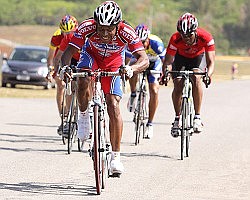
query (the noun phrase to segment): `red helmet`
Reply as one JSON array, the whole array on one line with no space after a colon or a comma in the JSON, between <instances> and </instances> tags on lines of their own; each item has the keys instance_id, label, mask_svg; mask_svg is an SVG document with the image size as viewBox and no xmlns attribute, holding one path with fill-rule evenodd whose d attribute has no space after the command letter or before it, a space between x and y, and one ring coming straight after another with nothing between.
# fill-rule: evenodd
<instances>
[{"instance_id":1,"label":"red helmet","mask_svg":"<svg viewBox=\"0 0 250 200\"><path fill-rule=\"evenodd\" d=\"M189 13L186 13L180 17L177 23L177 31L185 35L187 34L191 34L192 33L196 30L198 26L198 22L197 18L193 15Z\"/></svg>"},{"instance_id":2,"label":"red helmet","mask_svg":"<svg viewBox=\"0 0 250 200\"><path fill-rule=\"evenodd\" d=\"M75 30L77 29L78 25L78 23L75 17L73 16L67 15L63 17L59 25L60 29L64 32L76 31Z\"/></svg>"}]
</instances>

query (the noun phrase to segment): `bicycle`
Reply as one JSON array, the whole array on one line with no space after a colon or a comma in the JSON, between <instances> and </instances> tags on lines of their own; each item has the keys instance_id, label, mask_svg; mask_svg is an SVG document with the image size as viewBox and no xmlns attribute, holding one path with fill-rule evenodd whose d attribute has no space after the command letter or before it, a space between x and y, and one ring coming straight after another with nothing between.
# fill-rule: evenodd
<instances>
[{"instance_id":1,"label":"bicycle","mask_svg":"<svg viewBox=\"0 0 250 200\"><path fill-rule=\"evenodd\" d=\"M93 161L93 163L95 174L96 190L98 195L101 194L101 189L105 189L105 182L107 177L115 176L115 174L112 175L110 169L111 156L110 145L107 136L108 132L106 119L105 114L106 116L106 104L103 92L101 88L101 77L112 76L120 76L120 72L110 72L102 71L96 70L98 71L86 72L80 72L72 73L71 75L73 78L78 77L91 77L94 81L93 88L93 92L92 103L90 107L93 112L92 122L92 126L93 133L91 137L90 145L89 150L89 154Z\"/></svg>"},{"instance_id":2,"label":"bicycle","mask_svg":"<svg viewBox=\"0 0 250 200\"><path fill-rule=\"evenodd\" d=\"M169 73L170 74L176 73L184 79L184 84L182 92L181 114L181 124L180 128L181 138L181 160L183 160L184 156L184 150L185 148L186 157L189 157L190 141L191 137L194 132L193 128L194 118L195 113L194 110L194 105L192 93L192 83L190 77L190 75L201 75L203 76L203 80L207 80L208 81L206 82L204 81L207 88L210 83L209 84L208 80L211 80L208 77L207 71L203 72L197 72L187 70L183 70L179 71L166 71L165 76L167 78Z\"/></svg>"},{"instance_id":3,"label":"bicycle","mask_svg":"<svg viewBox=\"0 0 250 200\"><path fill-rule=\"evenodd\" d=\"M142 131L143 139L146 138L145 136L146 122L147 124L148 114L147 95L148 95L146 83L146 77L149 73L154 74L158 74L162 73L160 71L152 70L146 70L139 74L140 77L139 78L139 90L137 91L138 95L137 102L134 113L133 121L135 124L135 145L138 145L140 141L140 136Z\"/></svg>"},{"instance_id":4,"label":"bicycle","mask_svg":"<svg viewBox=\"0 0 250 200\"><path fill-rule=\"evenodd\" d=\"M62 110L61 117L62 135L62 139L64 145L67 141L67 151L69 155L72 151L73 143L77 142L76 141L77 139L78 147L78 152L82 151L83 145L83 144L77 136L77 130L78 110L77 91L77 87L76 80L73 80L71 84L70 85L68 80L66 80L65 85L64 94L63 92ZM69 110L67 111L65 103L66 101L67 96L71 96L71 100ZM71 70L71 68L69 68L65 71L67 71Z\"/></svg>"}]
</instances>

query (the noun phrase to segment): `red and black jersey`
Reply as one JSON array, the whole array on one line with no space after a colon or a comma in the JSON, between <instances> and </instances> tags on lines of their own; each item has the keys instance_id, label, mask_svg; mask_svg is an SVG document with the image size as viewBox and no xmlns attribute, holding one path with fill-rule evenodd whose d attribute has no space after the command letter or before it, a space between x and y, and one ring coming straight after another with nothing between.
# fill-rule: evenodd
<instances>
[{"instance_id":1,"label":"red and black jersey","mask_svg":"<svg viewBox=\"0 0 250 200\"><path fill-rule=\"evenodd\" d=\"M205 52L211 51L215 51L215 45L214 40L211 34L205 30L200 28L198 28L197 31L197 38L196 42L192 45L188 45L183 41L180 33L178 32L174 33L171 37L167 48L167 54L174 56L177 52L181 55L188 58L192 58L196 57L201 54Z\"/></svg>"}]
</instances>

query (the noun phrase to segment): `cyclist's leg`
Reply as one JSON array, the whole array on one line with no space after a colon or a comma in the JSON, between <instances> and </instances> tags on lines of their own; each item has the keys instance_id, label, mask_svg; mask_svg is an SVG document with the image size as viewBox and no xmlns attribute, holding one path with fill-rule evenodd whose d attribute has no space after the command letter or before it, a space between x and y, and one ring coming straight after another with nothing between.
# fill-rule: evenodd
<instances>
[{"instance_id":1,"label":"cyclist's leg","mask_svg":"<svg viewBox=\"0 0 250 200\"><path fill-rule=\"evenodd\" d=\"M120 174L122 173L124 169L122 164L120 160L120 145L122 136L123 126L123 122L122 117L120 111L120 106L119 104L122 96L121 83L120 77L103 77L102 82L102 88L104 92L107 105L107 109L109 117L110 143L111 141L112 151L111 172L112 173L116 173Z\"/></svg>"},{"instance_id":2,"label":"cyclist's leg","mask_svg":"<svg viewBox=\"0 0 250 200\"><path fill-rule=\"evenodd\" d=\"M202 81L202 76L200 75L195 75L193 77L192 75L193 91L194 104L195 114L199 115L200 114L202 98L203 94ZM193 68L193 71L200 72L200 71L204 71L206 65L205 56L203 53L202 55L195 57L193 63L194 61L193 66L197 66L197 68Z\"/></svg>"},{"instance_id":3,"label":"cyclist's leg","mask_svg":"<svg viewBox=\"0 0 250 200\"><path fill-rule=\"evenodd\" d=\"M64 89L64 85L65 85L63 81L58 77L60 76L56 76L54 77L57 87L56 100L58 108L59 114L61 114L62 110L63 93Z\"/></svg>"},{"instance_id":4,"label":"cyclist's leg","mask_svg":"<svg viewBox=\"0 0 250 200\"><path fill-rule=\"evenodd\" d=\"M149 87L149 118L148 120L150 124L151 122L152 124L153 120L158 104L158 100L159 84L158 79L160 78L160 74L150 74L149 72L147 79L148 79ZM155 62L153 63L150 69L161 72L162 70L162 63L160 59L160 58Z\"/></svg>"},{"instance_id":5,"label":"cyclist's leg","mask_svg":"<svg viewBox=\"0 0 250 200\"><path fill-rule=\"evenodd\" d=\"M137 86L136 88L138 80L138 75L133 75L133 77L129 79L130 88L131 94L128 101L127 106L127 108L129 112L133 112L135 108L135 102L136 96Z\"/></svg>"},{"instance_id":6,"label":"cyclist's leg","mask_svg":"<svg viewBox=\"0 0 250 200\"><path fill-rule=\"evenodd\" d=\"M178 137L180 132L179 126L179 122L181 110L182 97L183 83L182 77L181 77L176 74L172 74L173 84L174 82L174 88L172 92L172 102L174 107L175 113L175 118L173 124L172 122L171 135L174 137ZM185 63L185 61L183 57L177 54L174 62L172 65L172 70L175 71L179 71Z\"/></svg>"},{"instance_id":7,"label":"cyclist's leg","mask_svg":"<svg viewBox=\"0 0 250 200\"><path fill-rule=\"evenodd\" d=\"M64 109L66 108L63 101L64 89L64 82L60 79L58 75L54 76L54 78L55 81L57 86L56 89L56 98L57 106L60 118L62 119L64 119L60 117L64 117L65 116L61 116L63 111L63 107ZM58 127L57 132L60 136L62 133L63 127L63 123L61 123ZM64 112L65 113L67 113L65 109Z\"/></svg>"},{"instance_id":8,"label":"cyclist's leg","mask_svg":"<svg viewBox=\"0 0 250 200\"><path fill-rule=\"evenodd\" d=\"M193 91L194 108L195 112L194 129L195 132L201 132L202 130L203 124L202 124L200 115L202 100L203 95L202 80L202 76L198 75L193 75L195 76L192 76ZM193 71L197 71L197 72L201 71L205 71L204 70L206 66L205 55L203 54L199 56L198 56L193 60L194 64L191 66L197 66L197 68L193 68Z\"/></svg>"},{"instance_id":9,"label":"cyclist's leg","mask_svg":"<svg viewBox=\"0 0 250 200\"><path fill-rule=\"evenodd\" d=\"M78 124L78 138L82 140L83 141L87 140L89 138L90 128L90 121L88 107L88 103L90 100L92 96L91 89L91 79L88 77L84 78L79 78L77 81L78 88L77 89L77 97L79 109ZM92 70L92 68L95 65L94 60L86 51L87 50L83 48L81 52L79 63L78 62L77 69L80 71L88 70Z\"/></svg>"},{"instance_id":10,"label":"cyclist's leg","mask_svg":"<svg viewBox=\"0 0 250 200\"><path fill-rule=\"evenodd\" d=\"M127 103L127 108L129 112L134 112L135 106L136 93L137 89L138 75L136 75L134 74L132 78L129 79L130 90L131 94ZM136 60L135 58L131 58L129 62L129 65L135 64Z\"/></svg>"},{"instance_id":11,"label":"cyclist's leg","mask_svg":"<svg viewBox=\"0 0 250 200\"><path fill-rule=\"evenodd\" d=\"M146 127L146 135L148 138L152 138L153 136L153 128L152 124L155 113L158 106L158 100L159 84L158 79L160 78L160 74L150 74L149 72L147 79L148 79L149 87L149 116L148 121ZM156 60L158 61L152 63L151 66L150 70L162 71L162 63L160 59Z\"/></svg>"}]
</instances>

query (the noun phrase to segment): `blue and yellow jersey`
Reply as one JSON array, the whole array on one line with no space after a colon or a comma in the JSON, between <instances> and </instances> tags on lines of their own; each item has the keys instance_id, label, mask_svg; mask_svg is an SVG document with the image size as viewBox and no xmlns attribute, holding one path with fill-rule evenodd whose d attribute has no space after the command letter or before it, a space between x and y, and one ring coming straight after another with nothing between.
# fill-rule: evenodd
<instances>
[{"instance_id":1,"label":"blue and yellow jersey","mask_svg":"<svg viewBox=\"0 0 250 200\"><path fill-rule=\"evenodd\" d=\"M165 49L163 41L157 36L152 34L150 34L149 37L149 45L147 49L145 49L147 56L148 54L149 61L153 62L160 58L160 59L164 59L166 51L166 49Z\"/></svg>"}]
</instances>

